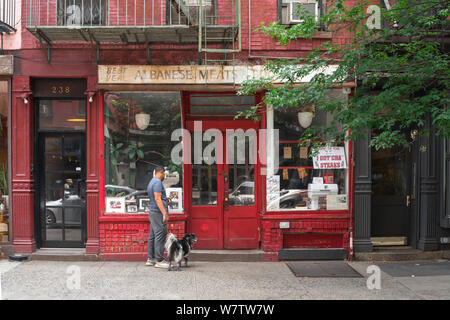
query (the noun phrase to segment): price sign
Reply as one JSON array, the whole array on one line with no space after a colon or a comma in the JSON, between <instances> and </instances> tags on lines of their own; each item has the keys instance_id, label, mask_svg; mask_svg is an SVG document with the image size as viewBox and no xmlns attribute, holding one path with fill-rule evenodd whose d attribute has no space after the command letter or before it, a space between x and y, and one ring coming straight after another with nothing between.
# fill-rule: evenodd
<instances>
[{"instance_id":1,"label":"price sign","mask_svg":"<svg viewBox=\"0 0 450 320\"><path fill-rule=\"evenodd\" d=\"M318 154L313 158L314 169L343 169L347 168L346 158L345 153L344 147L327 147L323 148L320 148Z\"/></svg>"}]
</instances>

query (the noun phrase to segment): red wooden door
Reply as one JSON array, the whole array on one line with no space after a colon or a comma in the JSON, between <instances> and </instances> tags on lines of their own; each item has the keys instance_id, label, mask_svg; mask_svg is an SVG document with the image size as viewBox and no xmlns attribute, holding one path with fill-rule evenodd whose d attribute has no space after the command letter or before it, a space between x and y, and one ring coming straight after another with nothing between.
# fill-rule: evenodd
<instances>
[{"instance_id":1,"label":"red wooden door","mask_svg":"<svg viewBox=\"0 0 450 320\"><path fill-rule=\"evenodd\" d=\"M229 120L225 121L209 121L201 121L201 128L195 126L193 121L187 121L187 128L191 133L191 144L192 164L185 166L188 181L186 194L189 198L189 230L197 235L199 241L196 247L200 249L245 249L258 248L258 229L257 208L260 180L258 172L258 124L252 121ZM208 146L212 147L212 141L216 141L215 161L211 162L204 156L209 154ZM214 138L199 140L200 129L203 135L214 132ZM194 151L202 152L201 164L195 161ZM201 140L201 150L199 145Z\"/></svg>"}]
</instances>

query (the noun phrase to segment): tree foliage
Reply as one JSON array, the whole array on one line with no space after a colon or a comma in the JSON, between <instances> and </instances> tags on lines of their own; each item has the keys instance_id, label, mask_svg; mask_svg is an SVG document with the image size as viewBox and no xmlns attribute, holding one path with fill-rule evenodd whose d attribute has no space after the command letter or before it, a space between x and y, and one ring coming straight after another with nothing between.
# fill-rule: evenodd
<instances>
[{"instance_id":1,"label":"tree foliage","mask_svg":"<svg viewBox=\"0 0 450 320\"><path fill-rule=\"evenodd\" d=\"M371 146L377 148L387 148L397 145L409 145L411 137L404 133L416 128L421 136L429 134L425 120L429 117L437 135L444 138L450 137L449 76L449 1L439 0L399 0L388 10L381 7L382 29L369 29L366 23L369 16L367 9L371 3L362 0L349 7L344 0L328 0L326 13L317 20L306 12L298 9L302 23L289 27L275 23L267 25L263 23L258 29L284 46L295 40L312 39L319 26L324 26L335 34L346 30L350 35L345 43L333 40L324 41L305 56L294 59L267 60L265 68L284 84L276 86L270 78L245 81L239 94L252 94L261 89L267 90L263 102L277 108L287 108L313 105L316 109L335 114L332 126L324 128L311 127L302 134L301 140L317 141L318 137L329 140L342 139L344 132L351 132L345 139L355 139L365 135L367 129L377 132L371 139ZM334 101L328 98L328 90L356 81L358 85L348 101ZM238 115L249 118L257 116L254 108ZM304 84L295 81L312 74L312 79ZM331 66L335 67L334 73L324 72Z\"/></svg>"}]
</instances>

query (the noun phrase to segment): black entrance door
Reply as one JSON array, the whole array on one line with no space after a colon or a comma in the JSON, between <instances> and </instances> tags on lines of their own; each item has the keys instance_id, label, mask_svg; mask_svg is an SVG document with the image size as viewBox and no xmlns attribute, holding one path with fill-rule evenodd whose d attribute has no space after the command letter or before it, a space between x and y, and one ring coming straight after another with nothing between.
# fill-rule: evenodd
<instances>
[{"instance_id":1,"label":"black entrance door","mask_svg":"<svg viewBox=\"0 0 450 320\"><path fill-rule=\"evenodd\" d=\"M38 155L40 164L39 173L39 219L40 247L84 247L86 239L86 215L85 162L85 133L39 133L39 151Z\"/></svg>"},{"instance_id":2,"label":"black entrance door","mask_svg":"<svg viewBox=\"0 0 450 320\"><path fill-rule=\"evenodd\" d=\"M377 150L372 147L372 192L371 237L378 237L395 238L392 243L400 244L404 241L403 245L410 244L411 216L411 207L413 199L412 185L415 175L414 168L409 148L401 147L394 147L389 149L383 149ZM385 242L389 244L390 239Z\"/></svg>"}]
</instances>

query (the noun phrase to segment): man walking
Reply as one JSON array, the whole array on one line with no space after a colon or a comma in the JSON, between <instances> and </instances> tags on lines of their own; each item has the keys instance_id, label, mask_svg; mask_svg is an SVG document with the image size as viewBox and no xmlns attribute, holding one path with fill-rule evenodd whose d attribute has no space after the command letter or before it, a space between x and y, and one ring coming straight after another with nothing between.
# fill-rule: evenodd
<instances>
[{"instance_id":1,"label":"man walking","mask_svg":"<svg viewBox=\"0 0 450 320\"><path fill-rule=\"evenodd\" d=\"M150 232L148 240L148 259L146 265L150 266L154 266L158 268L168 268L168 263L164 259L164 248L167 232L168 234L167 224L169 219L167 198L165 189L162 183L165 177L165 171L163 167L155 167L154 176L148 185L147 190L150 200L150 212L149 216L150 224Z\"/></svg>"}]
</instances>

